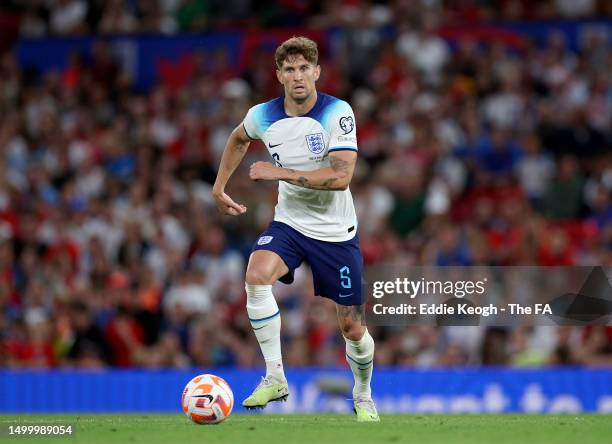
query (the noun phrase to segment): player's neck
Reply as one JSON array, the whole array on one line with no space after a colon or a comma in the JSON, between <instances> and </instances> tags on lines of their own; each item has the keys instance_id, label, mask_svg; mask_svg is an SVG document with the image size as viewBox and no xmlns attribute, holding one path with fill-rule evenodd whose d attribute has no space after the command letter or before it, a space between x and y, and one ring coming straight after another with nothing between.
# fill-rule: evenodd
<instances>
[{"instance_id":1,"label":"player's neck","mask_svg":"<svg viewBox=\"0 0 612 444\"><path fill-rule=\"evenodd\" d=\"M303 115L308 113L315 105L317 101L317 92L316 90L303 102L299 103L293 100L289 96L285 96L284 102L284 106L286 114L293 117Z\"/></svg>"}]
</instances>

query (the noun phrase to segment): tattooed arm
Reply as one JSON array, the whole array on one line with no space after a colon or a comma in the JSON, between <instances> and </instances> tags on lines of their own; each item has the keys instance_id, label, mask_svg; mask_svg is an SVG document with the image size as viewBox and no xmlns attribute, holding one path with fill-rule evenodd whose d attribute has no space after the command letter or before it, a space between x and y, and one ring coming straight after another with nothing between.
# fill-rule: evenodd
<instances>
[{"instance_id":1,"label":"tattooed arm","mask_svg":"<svg viewBox=\"0 0 612 444\"><path fill-rule=\"evenodd\" d=\"M247 150L251 140L246 132L243 124L240 125L234 129L229 137L224 150L215 182L213 188L213 195L220 211L225 214L234 216L242 214L246 211L246 207L233 201L225 192L225 187L229 179L242 160Z\"/></svg>"},{"instance_id":2,"label":"tattooed arm","mask_svg":"<svg viewBox=\"0 0 612 444\"><path fill-rule=\"evenodd\" d=\"M323 168L312 171L299 171L275 166L267 162L256 162L251 166L250 175L251 179L256 180L283 180L292 184L306 188L321 190L343 190L347 189L352 178L356 162L357 156L356 152L347 150L329 153L330 167Z\"/></svg>"}]
</instances>

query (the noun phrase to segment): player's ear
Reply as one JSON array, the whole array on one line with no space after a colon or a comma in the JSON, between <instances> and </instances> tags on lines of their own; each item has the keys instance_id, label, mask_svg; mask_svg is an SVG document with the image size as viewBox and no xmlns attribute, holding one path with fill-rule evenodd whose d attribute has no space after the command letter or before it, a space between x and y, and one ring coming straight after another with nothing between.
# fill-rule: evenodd
<instances>
[{"instance_id":1,"label":"player's ear","mask_svg":"<svg viewBox=\"0 0 612 444\"><path fill-rule=\"evenodd\" d=\"M316 82L319 79L321 71L321 69L320 65L316 65L316 67L314 69L314 78Z\"/></svg>"},{"instance_id":2,"label":"player's ear","mask_svg":"<svg viewBox=\"0 0 612 444\"><path fill-rule=\"evenodd\" d=\"M276 73L277 79L279 82L279 83L283 84L282 78L282 74L281 70L277 68Z\"/></svg>"}]
</instances>

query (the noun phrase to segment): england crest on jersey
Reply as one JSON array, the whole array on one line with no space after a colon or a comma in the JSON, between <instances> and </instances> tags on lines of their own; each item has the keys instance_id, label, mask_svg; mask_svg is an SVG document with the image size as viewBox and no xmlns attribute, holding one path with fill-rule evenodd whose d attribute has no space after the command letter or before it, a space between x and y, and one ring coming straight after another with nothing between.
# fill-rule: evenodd
<instances>
[{"instance_id":1,"label":"england crest on jersey","mask_svg":"<svg viewBox=\"0 0 612 444\"><path fill-rule=\"evenodd\" d=\"M322 133L317 133L311 134L306 135L306 139L308 147L311 152L315 154L319 154L323 151L325 147L323 135Z\"/></svg>"}]
</instances>

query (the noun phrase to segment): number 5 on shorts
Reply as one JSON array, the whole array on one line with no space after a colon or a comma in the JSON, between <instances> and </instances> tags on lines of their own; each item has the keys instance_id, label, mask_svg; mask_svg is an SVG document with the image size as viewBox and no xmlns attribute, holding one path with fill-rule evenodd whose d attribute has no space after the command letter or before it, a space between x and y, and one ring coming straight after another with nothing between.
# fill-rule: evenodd
<instances>
[{"instance_id":1,"label":"number 5 on shorts","mask_svg":"<svg viewBox=\"0 0 612 444\"><path fill-rule=\"evenodd\" d=\"M350 274L350 270L348 266L343 266L345 267L340 268L340 282L342 287L346 289L348 289L352 288L351 279L349 276Z\"/></svg>"}]
</instances>

